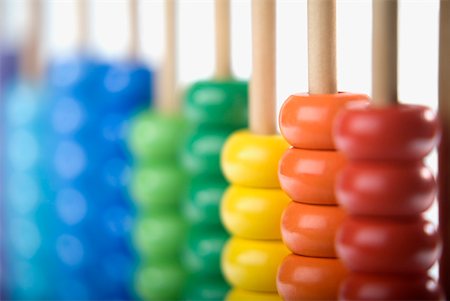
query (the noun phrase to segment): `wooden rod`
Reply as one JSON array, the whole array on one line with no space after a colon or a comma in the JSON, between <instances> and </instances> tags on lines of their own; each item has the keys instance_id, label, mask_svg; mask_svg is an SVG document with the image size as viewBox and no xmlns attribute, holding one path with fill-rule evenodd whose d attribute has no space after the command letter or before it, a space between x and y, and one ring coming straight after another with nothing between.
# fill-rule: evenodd
<instances>
[{"instance_id":1,"label":"wooden rod","mask_svg":"<svg viewBox=\"0 0 450 301\"><path fill-rule=\"evenodd\" d=\"M373 0L373 28L372 45L373 49L372 64L372 94L373 100L372 105L382 107L392 105L398 103L397 86L397 15L398 5L397 0Z\"/></svg>"},{"instance_id":2,"label":"wooden rod","mask_svg":"<svg viewBox=\"0 0 450 301\"><path fill-rule=\"evenodd\" d=\"M336 67L336 5L335 0L308 0L308 58L309 94L333 94L337 92Z\"/></svg>"},{"instance_id":3,"label":"wooden rod","mask_svg":"<svg viewBox=\"0 0 450 301\"><path fill-rule=\"evenodd\" d=\"M89 26L88 5L87 0L78 0L77 5L78 33L77 44L80 51L82 52L86 50L88 46L89 42Z\"/></svg>"},{"instance_id":4,"label":"wooden rod","mask_svg":"<svg viewBox=\"0 0 450 301\"><path fill-rule=\"evenodd\" d=\"M215 0L215 28L216 32L215 39L216 43L215 47L216 51L216 65L215 78L220 79L229 79L231 76L230 34L230 4L229 0Z\"/></svg>"},{"instance_id":5,"label":"wooden rod","mask_svg":"<svg viewBox=\"0 0 450 301\"><path fill-rule=\"evenodd\" d=\"M28 80L38 80L41 76L41 68L40 53L42 25L42 0L34 0L29 2L29 21L24 43L21 52L21 72L24 78Z\"/></svg>"},{"instance_id":6,"label":"wooden rod","mask_svg":"<svg viewBox=\"0 0 450 301\"><path fill-rule=\"evenodd\" d=\"M139 27L139 19L138 0L129 0L129 38L130 36L129 45L129 57L133 60L137 60L139 53L140 46L139 39L140 34Z\"/></svg>"},{"instance_id":7,"label":"wooden rod","mask_svg":"<svg viewBox=\"0 0 450 301\"><path fill-rule=\"evenodd\" d=\"M158 99L156 105L159 110L167 112L178 112L180 109L180 99L177 94L176 85L176 5L175 0L165 0L165 32L166 30L165 39L165 55L159 90L160 90Z\"/></svg>"},{"instance_id":8,"label":"wooden rod","mask_svg":"<svg viewBox=\"0 0 450 301\"><path fill-rule=\"evenodd\" d=\"M250 84L249 117L249 123L250 131L256 134L263 135L271 135L276 134L276 71L275 67L276 31L275 25L276 15L276 4L275 0L253 0L252 3L252 68L252 78Z\"/></svg>"},{"instance_id":9,"label":"wooden rod","mask_svg":"<svg viewBox=\"0 0 450 301\"><path fill-rule=\"evenodd\" d=\"M438 161L439 203L439 222L441 234L444 242L443 247L442 258L440 262L440 282L448 297L450 293L450 87L448 84L450 77L450 0L440 0L440 18L439 43L439 113L442 124L442 137L439 149Z\"/></svg>"}]
</instances>

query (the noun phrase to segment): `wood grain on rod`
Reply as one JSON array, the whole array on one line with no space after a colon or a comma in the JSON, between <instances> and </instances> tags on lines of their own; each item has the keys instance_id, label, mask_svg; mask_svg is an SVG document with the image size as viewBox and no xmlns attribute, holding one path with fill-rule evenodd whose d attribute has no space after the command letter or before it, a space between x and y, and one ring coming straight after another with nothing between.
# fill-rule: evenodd
<instances>
[{"instance_id":1,"label":"wood grain on rod","mask_svg":"<svg viewBox=\"0 0 450 301\"><path fill-rule=\"evenodd\" d=\"M139 29L139 19L138 0L128 0L129 2L129 56L132 60L136 60L138 58L140 45L139 44L139 38L140 34Z\"/></svg>"},{"instance_id":2,"label":"wood grain on rod","mask_svg":"<svg viewBox=\"0 0 450 301\"><path fill-rule=\"evenodd\" d=\"M231 77L230 40L230 4L229 0L215 0L215 35L216 65L215 78L220 79L228 79Z\"/></svg>"},{"instance_id":3,"label":"wood grain on rod","mask_svg":"<svg viewBox=\"0 0 450 301\"><path fill-rule=\"evenodd\" d=\"M373 0L373 28L372 45L373 49L372 64L372 91L373 105L381 107L396 104L398 100L397 91L397 5L397 0Z\"/></svg>"},{"instance_id":4,"label":"wood grain on rod","mask_svg":"<svg viewBox=\"0 0 450 301\"><path fill-rule=\"evenodd\" d=\"M308 0L308 56L309 94L333 94L337 92L336 67L336 5L335 0Z\"/></svg>"},{"instance_id":5,"label":"wood grain on rod","mask_svg":"<svg viewBox=\"0 0 450 301\"><path fill-rule=\"evenodd\" d=\"M77 43L78 47L81 52L86 51L89 43L89 26L88 5L87 0L78 0L77 3L77 19L78 25L77 23L78 32Z\"/></svg>"},{"instance_id":6,"label":"wood grain on rod","mask_svg":"<svg viewBox=\"0 0 450 301\"><path fill-rule=\"evenodd\" d=\"M450 0L441 0L440 5L440 19L439 42L439 113L442 124L442 137L439 149L438 162L439 202L439 225L442 236L444 242L442 256L440 263L440 282L448 298L450 291L450 87L448 83L450 78Z\"/></svg>"},{"instance_id":7,"label":"wood grain on rod","mask_svg":"<svg viewBox=\"0 0 450 301\"><path fill-rule=\"evenodd\" d=\"M275 24L276 14L276 4L275 0L252 0L252 76L250 84L249 117L249 123L250 131L256 134L265 135L269 135L276 134L276 70L275 66L276 32Z\"/></svg>"},{"instance_id":8,"label":"wood grain on rod","mask_svg":"<svg viewBox=\"0 0 450 301\"><path fill-rule=\"evenodd\" d=\"M176 73L176 5L175 0L165 0L165 32L166 30L165 39L165 54L159 89L160 90L158 99L156 104L159 110L166 112L178 112L180 109L180 99L177 94Z\"/></svg>"},{"instance_id":9,"label":"wood grain on rod","mask_svg":"<svg viewBox=\"0 0 450 301\"><path fill-rule=\"evenodd\" d=\"M24 78L28 80L38 80L41 76L41 72L42 70L40 52L41 48L42 16L42 0L34 0L29 2L29 15L26 34L22 49L21 50L21 72Z\"/></svg>"}]
</instances>

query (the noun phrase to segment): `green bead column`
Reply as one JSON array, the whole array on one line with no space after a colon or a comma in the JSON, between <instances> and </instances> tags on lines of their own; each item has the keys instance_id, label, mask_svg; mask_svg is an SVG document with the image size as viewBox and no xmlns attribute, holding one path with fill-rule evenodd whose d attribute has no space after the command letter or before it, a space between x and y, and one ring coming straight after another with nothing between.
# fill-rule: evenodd
<instances>
[{"instance_id":1,"label":"green bead column","mask_svg":"<svg viewBox=\"0 0 450 301\"><path fill-rule=\"evenodd\" d=\"M186 274L180 260L186 237L186 223L181 213L181 202L185 193L187 177L179 162L179 152L186 136L187 126L186 122L178 116L146 111L137 116L133 123L129 142L135 161L130 190L132 197L136 202L138 214L134 230L133 242L141 260L136 272L135 288L139 297L145 300L178 300L182 298L182 294L185 284Z\"/></svg>"},{"instance_id":2,"label":"green bead column","mask_svg":"<svg viewBox=\"0 0 450 301\"><path fill-rule=\"evenodd\" d=\"M238 81L217 81L202 81L193 85L187 93L184 108L184 113L191 129L186 140L181 157L182 164L190 178L187 192L183 205L183 213L189 225L186 243L182 255L182 260L188 275L188 279L184 296L184 300L222 300L226 294L229 288L222 276L220 266L221 253L228 236L221 224L219 214L220 201L224 192L228 185L222 174L220 167L220 153L223 145L231 133L238 129L247 127L247 100L248 90L247 83Z\"/></svg>"}]
</instances>

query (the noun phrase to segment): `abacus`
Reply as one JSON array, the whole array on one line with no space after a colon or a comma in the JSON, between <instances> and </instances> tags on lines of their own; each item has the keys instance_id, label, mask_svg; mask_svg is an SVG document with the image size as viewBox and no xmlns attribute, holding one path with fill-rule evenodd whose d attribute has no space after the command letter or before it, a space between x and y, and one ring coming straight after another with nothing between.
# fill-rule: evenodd
<instances>
[{"instance_id":1,"label":"abacus","mask_svg":"<svg viewBox=\"0 0 450 301\"><path fill-rule=\"evenodd\" d=\"M234 133L226 142L223 148L221 158L222 168L226 177L231 183L222 199L221 216L223 223L232 236L225 246L222 256L222 269L226 279L233 287L226 300L279 300L276 290L276 275L278 266L289 251L282 243L279 228L281 213L289 201L280 188L277 176L278 161L288 144L276 133L275 116L275 1L252 0L253 72L250 89L249 112L249 130L242 130Z\"/></svg>"},{"instance_id":2,"label":"abacus","mask_svg":"<svg viewBox=\"0 0 450 301\"><path fill-rule=\"evenodd\" d=\"M345 216L344 211L337 206L334 188L336 175L346 162L342 154L336 151L332 135L332 124L337 113L350 103L366 103L366 95L336 92L335 29L335 1L323 0L309 0L308 5L308 49L309 93L291 95L282 106L279 119L281 133L292 147L286 151L280 161L279 172L281 187L292 200L283 212L281 231L284 242L293 253L284 259L278 273L278 291L284 300L332 300L337 298L339 284L346 274L346 270L337 257L334 245L336 232Z\"/></svg>"}]
</instances>

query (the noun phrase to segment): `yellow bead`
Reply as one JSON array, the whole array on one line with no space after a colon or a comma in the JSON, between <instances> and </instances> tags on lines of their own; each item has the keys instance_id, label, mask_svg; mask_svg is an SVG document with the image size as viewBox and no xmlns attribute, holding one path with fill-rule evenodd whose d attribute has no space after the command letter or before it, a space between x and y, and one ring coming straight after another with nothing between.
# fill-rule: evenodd
<instances>
[{"instance_id":1,"label":"yellow bead","mask_svg":"<svg viewBox=\"0 0 450 301\"><path fill-rule=\"evenodd\" d=\"M282 299L278 294L274 293L260 293L243 290L237 289L232 289L228 294L226 297L225 301L257 301L255 300L262 301L282 301Z\"/></svg>"},{"instance_id":2,"label":"yellow bead","mask_svg":"<svg viewBox=\"0 0 450 301\"><path fill-rule=\"evenodd\" d=\"M280 222L283 210L290 202L289 197L280 189L271 189L251 188L235 185L233 185L228 188L223 197L221 207L221 219L227 230L233 235L243 238L250 239L273 240L281 240Z\"/></svg>"},{"instance_id":3,"label":"yellow bead","mask_svg":"<svg viewBox=\"0 0 450 301\"><path fill-rule=\"evenodd\" d=\"M279 188L280 186L278 179L278 162L284 152L288 149L289 145L281 136L275 135L271 136L255 135L248 131L244 130L236 132L228 139L223 148L221 159L222 169L226 177L231 183L249 187L262 188Z\"/></svg>"},{"instance_id":4,"label":"yellow bead","mask_svg":"<svg viewBox=\"0 0 450 301\"><path fill-rule=\"evenodd\" d=\"M291 252L285 247L281 241L263 241L242 239L234 237L226 245L222 254L222 270L228 282L233 286L241 289L259 292L277 293L276 284L277 270L284 257Z\"/></svg>"}]
</instances>

